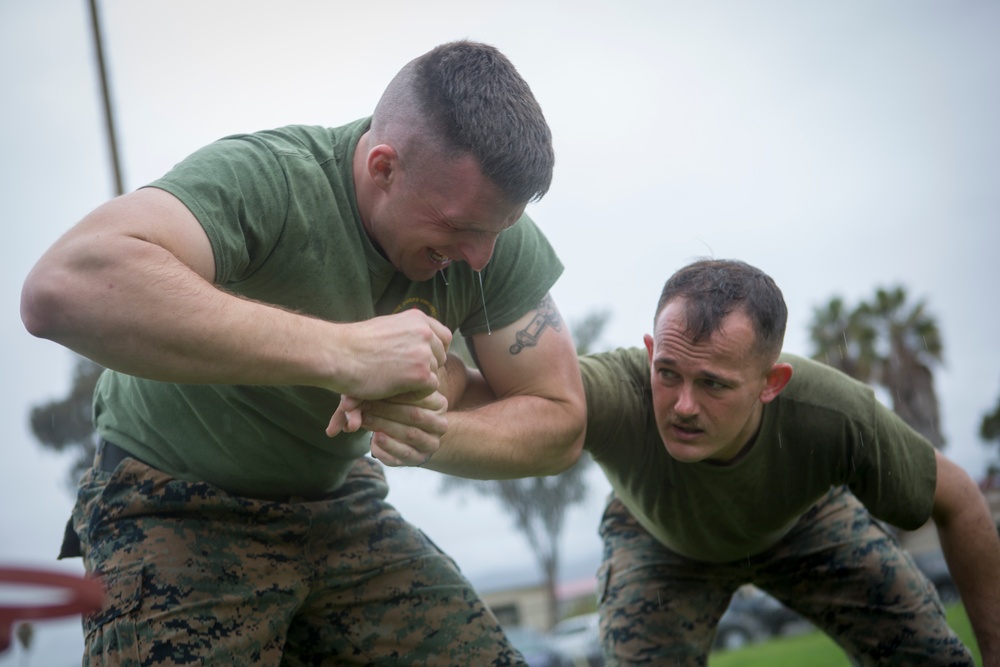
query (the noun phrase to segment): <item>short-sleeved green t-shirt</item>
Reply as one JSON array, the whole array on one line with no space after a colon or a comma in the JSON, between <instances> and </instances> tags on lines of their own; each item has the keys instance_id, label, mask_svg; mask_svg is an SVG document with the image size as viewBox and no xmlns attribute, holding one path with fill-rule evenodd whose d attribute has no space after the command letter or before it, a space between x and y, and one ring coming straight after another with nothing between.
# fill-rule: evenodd
<instances>
[{"instance_id":1,"label":"short-sleeved green t-shirt","mask_svg":"<svg viewBox=\"0 0 1000 667\"><path fill-rule=\"evenodd\" d=\"M562 266L543 234L527 216L499 236L491 261L482 272L482 284L467 263L455 262L432 280L414 283L397 271L375 248L362 227L355 197L352 169L353 151L371 121L363 119L339 128L296 126L224 138L191 155L151 185L176 195L192 212L207 232L215 255L217 283L226 291L332 321L350 322L417 308L466 336L511 324L538 304L562 272ZM344 434L330 440L323 432L340 399L336 393L312 387L170 384L108 371L101 378L95 396L95 424L100 435L177 478L210 482L228 491L249 496L320 495L338 487L354 459L368 452L368 433Z\"/></svg>"},{"instance_id":2,"label":"short-sleeved green t-shirt","mask_svg":"<svg viewBox=\"0 0 1000 667\"><path fill-rule=\"evenodd\" d=\"M875 517L905 529L916 529L929 518L937 479L934 447L876 399L871 388L829 367L800 357L782 354L781 360L794 366L793 377L781 395L764 406L762 423L751 449L737 463L722 466L707 462L684 463L670 457L658 432L652 406L648 352L636 347L580 358L588 406L586 448L604 471L617 495L637 519L661 543L681 555L708 562L728 562L764 551L785 536L804 512L833 487L847 485Z\"/></svg>"}]
</instances>

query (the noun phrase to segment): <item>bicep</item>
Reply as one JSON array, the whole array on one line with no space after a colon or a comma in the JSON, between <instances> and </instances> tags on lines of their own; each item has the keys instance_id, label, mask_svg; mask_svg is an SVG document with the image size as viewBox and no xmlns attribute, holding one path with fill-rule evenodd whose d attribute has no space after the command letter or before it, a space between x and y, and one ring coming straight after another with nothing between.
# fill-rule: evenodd
<instances>
[{"instance_id":1,"label":"bicep","mask_svg":"<svg viewBox=\"0 0 1000 667\"><path fill-rule=\"evenodd\" d=\"M946 523L951 518L981 502L981 494L976 484L962 468L939 452L935 450L936 466L936 477L934 501L932 514L936 523Z\"/></svg>"},{"instance_id":2,"label":"bicep","mask_svg":"<svg viewBox=\"0 0 1000 667\"><path fill-rule=\"evenodd\" d=\"M186 206L173 195L157 188L143 188L105 203L87 216L58 242L68 248L77 247L81 254L94 255L119 251L127 254L138 242L160 247L210 283L215 279L215 260L211 244L202 226Z\"/></svg>"},{"instance_id":3,"label":"bicep","mask_svg":"<svg viewBox=\"0 0 1000 667\"><path fill-rule=\"evenodd\" d=\"M481 333L472 337L477 362L487 382L499 398L521 395L538 396L559 400L582 401L583 393L575 347L567 325L550 296L546 295L537 305L512 324L488 334Z\"/></svg>"}]
</instances>

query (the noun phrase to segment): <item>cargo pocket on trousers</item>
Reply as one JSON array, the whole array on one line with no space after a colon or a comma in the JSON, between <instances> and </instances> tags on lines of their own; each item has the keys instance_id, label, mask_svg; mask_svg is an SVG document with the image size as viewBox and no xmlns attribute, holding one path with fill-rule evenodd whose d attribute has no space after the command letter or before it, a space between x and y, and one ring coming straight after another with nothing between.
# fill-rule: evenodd
<instances>
[{"instance_id":1,"label":"cargo pocket on trousers","mask_svg":"<svg viewBox=\"0 0 1000 667\"><path fill-rule=\"evenodd\" d=\"M105 591L105 603L99 611L83 616L83 627L86 645L85 664L139 664L139 648L136 618L143 596L143 563L139 562L103 574L100 579Z\"/></svg>"},{"instance_id":2,"label":"cargo pocket on trousers","mask_svg":"<svg viewBox=\"0 0 1000 667\"><path fill-rule=\"evenodd\" d=\"M600 566L597 573L597 599L598 605L603 604L606 598L610 582L611 572L611 562L606 560Z\"/></svg>"}]
</instances>

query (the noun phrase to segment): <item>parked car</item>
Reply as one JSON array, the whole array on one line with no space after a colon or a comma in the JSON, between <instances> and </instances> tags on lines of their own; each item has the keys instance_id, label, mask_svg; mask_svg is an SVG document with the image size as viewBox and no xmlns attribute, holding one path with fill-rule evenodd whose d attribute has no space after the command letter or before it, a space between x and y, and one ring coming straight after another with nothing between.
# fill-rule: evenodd
<instances>
[{"instance_id":1,"label":"parked car","mask_svg":"<svg viewBox=\"0 0 1000 667\"><path fill-rule=\"evenodd\" d=\"M917 566L930 580L934 584L943 603L948 604L960 601L960 597L940 548L929 551L911 554Z\"/></svg>"},{"instance_id":2,"label":"parked car","mask_svg":"<svg viewBox=\"0 0 1000 667\"><path fill-rule=\"evenodd\" d=\"M713 646L722 649L737 649L752 643L783 634L795 627L808 627L808 622L802 616L762 590L749 585L740 588L734 595L727 609L721 617L717 629Z\"/></svg>"},{"instance_id":3,"label":"parked car","mask_svg":"<svg viewBox=\"0 0 1000 667\"><path fill-rule=\"evenodd\" d=\"M505 632L509 640L522 654L529 667L575 667L572 658L560 648L546 635L532 628L526 626L506 627Z\"/></svg>"},{"instance_id":4,"label":"parked car","mask_svg":"<svg viewBox=\"0 0 1000 667\"><path fill-rule=\"evenodd\" d=\"M575 667L602 667L604 663L603 655L600 642L598 613L594 612L568 618L558 623L549 631L548 635L553 642L573 659Z\"/></svg>"},{"instance_id":5,"label":"parked car","mask_svg":"<svg viewBox=\"0 0 1000 667\"><path fill-rule=\"evenodd\" d=\"M762 623L753 614L734 609L730 606L720 618L716 631L713 647L722 650L735 650L765 639L768 635Z\"/></svg>"}]
</instances>

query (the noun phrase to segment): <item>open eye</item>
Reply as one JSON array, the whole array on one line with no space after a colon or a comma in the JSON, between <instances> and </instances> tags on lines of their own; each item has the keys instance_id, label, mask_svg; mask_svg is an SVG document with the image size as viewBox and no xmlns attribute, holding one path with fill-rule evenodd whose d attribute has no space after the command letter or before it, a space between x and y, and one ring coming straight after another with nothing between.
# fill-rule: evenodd
<instances>
[{"instance_id":1,"label":"open eye","mask_svg":"<svg viewBox=\"0 0 1000 667\"><path fill-rule=\"evenodd\" d=\"M666 382L670 382L675 381L678 377L677 373L669 369L665 368L657 368L657 375L662 381Z\"/></svg>"}]
</instances>

